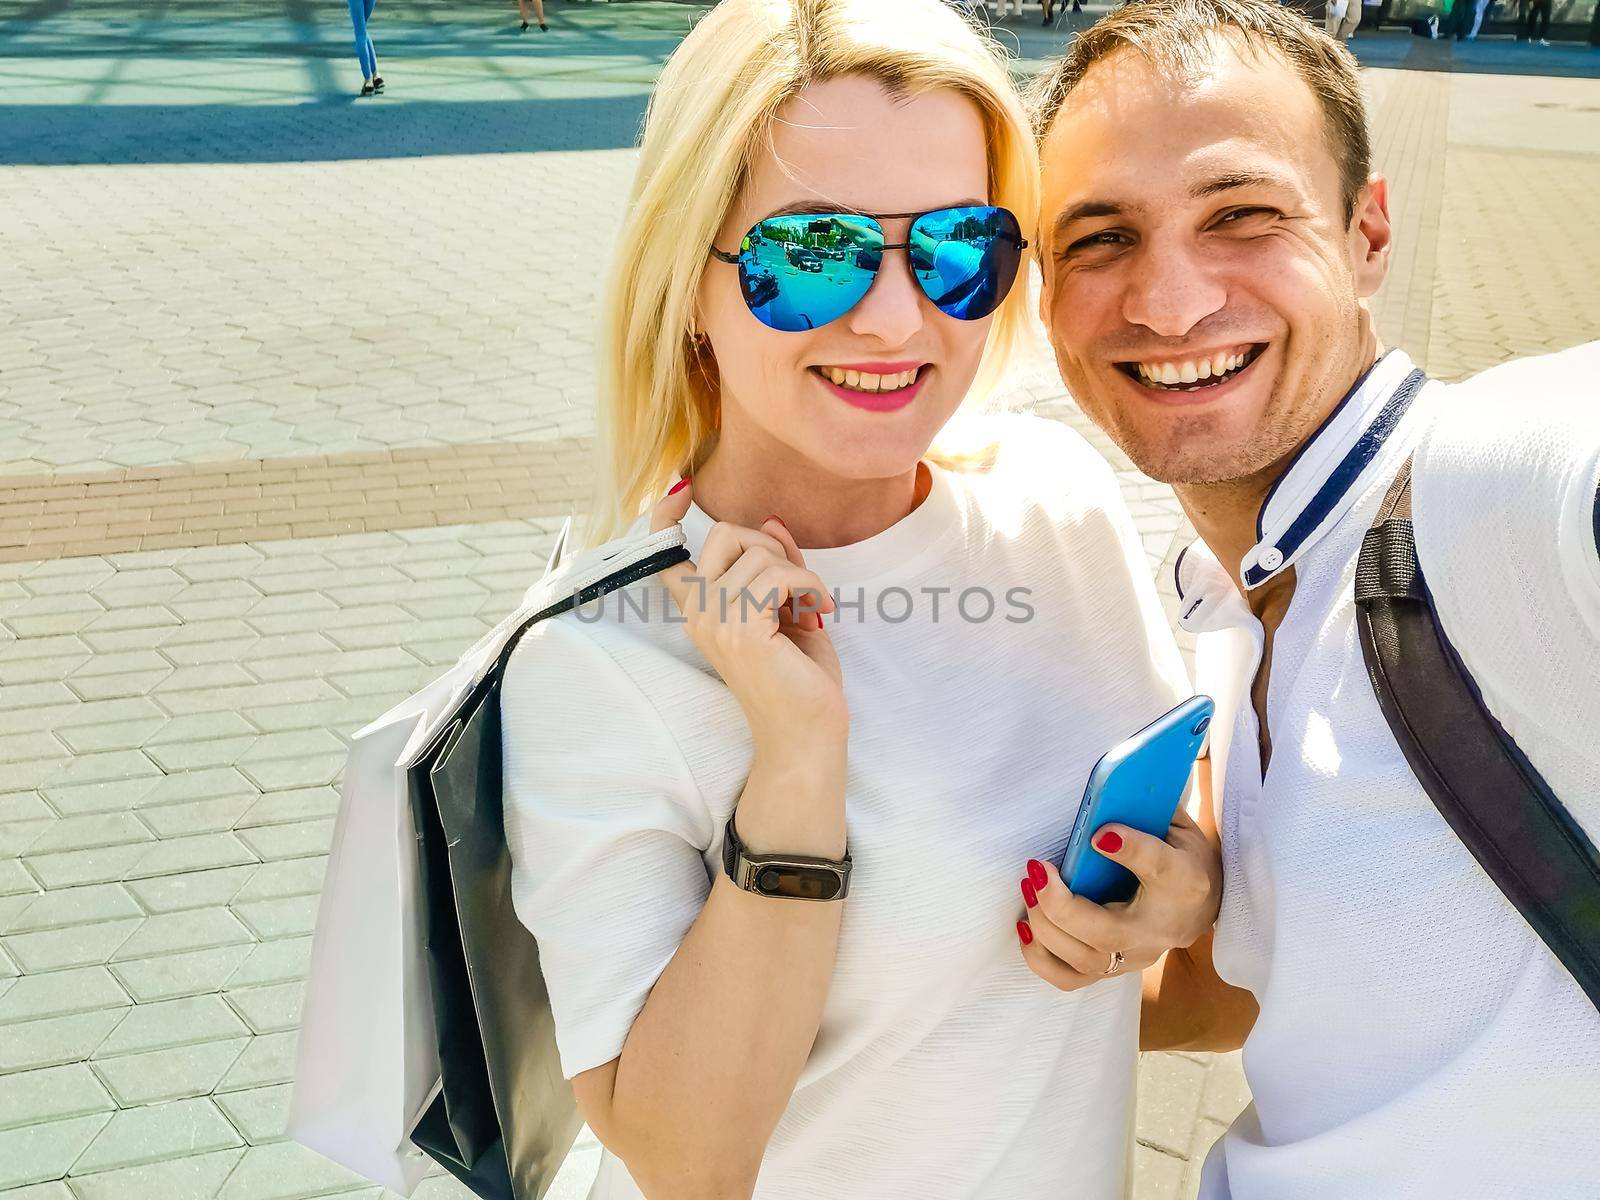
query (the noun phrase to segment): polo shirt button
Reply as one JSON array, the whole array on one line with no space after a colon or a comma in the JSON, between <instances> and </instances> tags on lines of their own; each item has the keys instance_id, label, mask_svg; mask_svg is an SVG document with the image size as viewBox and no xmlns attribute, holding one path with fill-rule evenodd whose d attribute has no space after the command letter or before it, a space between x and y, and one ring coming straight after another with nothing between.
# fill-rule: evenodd
<instances>
[{"instance_id":1,"label":"polo shirt button","mask_svg":"<svg viewBox=\"0 0 1600 1200\"><path fill-rule=\"evenodd\" d=\"M1284 555L1275 547L1269 547L1260 554L1260 565L1267 571L1274 571L1281 567L1284 561Z\"/></svg>"}]
</instances>

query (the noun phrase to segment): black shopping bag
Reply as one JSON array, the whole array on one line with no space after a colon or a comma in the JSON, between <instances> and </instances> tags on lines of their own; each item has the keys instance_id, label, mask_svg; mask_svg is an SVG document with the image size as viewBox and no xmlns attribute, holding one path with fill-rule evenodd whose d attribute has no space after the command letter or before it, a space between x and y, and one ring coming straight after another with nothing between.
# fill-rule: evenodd
<instances>
[{"instance_id":1,"label":"black shopping bag","mask_svg":"<svg viewBox=\"0 0 1600 1200\"><path fill-rule=\"evenodd\" d=\"M441 1090L413 1131L411 1140L484 1200L543 1200L582 1123L559 1061L552 1013L534 938L517 918L512 905L510 856L503 827L500 692L505 666L524 632L535 624L689 558L680 537L678 545L638 558L530 617L507 641L496 661L408 772L408 790L417 836L428 967L441 1068Z\"/></svg>"}]
</instances>

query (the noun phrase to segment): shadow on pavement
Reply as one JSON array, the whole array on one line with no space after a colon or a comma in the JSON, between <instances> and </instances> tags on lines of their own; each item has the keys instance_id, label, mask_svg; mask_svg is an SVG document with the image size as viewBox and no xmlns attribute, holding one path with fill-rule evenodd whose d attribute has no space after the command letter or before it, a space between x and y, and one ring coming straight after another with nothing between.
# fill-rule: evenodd
<instances>
[{"instance_id":1,"label":"shadow on pavement","mask_svg":"<svg viewBox=\"0 0 1600 1200\"><path fill-rule=\"evenodd\" d=\"M623 148L635 145L648 98L642 93L617 97L456 102L407 102L385 105L383 98L359 101L343 93L300 105L199 105L177 106L115 105L0 105L0 163L11 165L67 165L143 163L259 163Z\"/></svg>"},{"instance_id":2,"label":"shadow on pavement","mask_svg":"<svg viewBox=\"0 0 1600 1200\"><path fill-rule=\"evenodd\" d=\"M1349 45L1363 66L1465 74L1490 74L1577 78L1600 77L1600 49L1576 42L1560 42L1548 47L1516 42L1509 36L1482 36L1474 42L1459 42L1448 38L1430 39L1387 28L1380 32L1360 31Z\"/></svg>"}]
</instances>

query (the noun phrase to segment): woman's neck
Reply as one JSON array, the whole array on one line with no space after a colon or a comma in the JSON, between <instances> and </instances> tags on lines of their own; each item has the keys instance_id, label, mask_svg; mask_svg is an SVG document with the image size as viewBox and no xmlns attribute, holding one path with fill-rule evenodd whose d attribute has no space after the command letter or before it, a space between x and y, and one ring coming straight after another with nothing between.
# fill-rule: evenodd
<instances>
[{"instance_id":1,"label":"woman's neck","mask_svg":"<svg viewBox=\"0 0 1600 1200\"><path fill-rule=\"evenodd\" d=\"M877 535L903 519L924 501L932 488L931 470L922 462L890 478L850 479L828 474L807 461L743 461L720 444L693 475L694 502L713 519L755 528L774 513L783 521L801 549L818 549L852 545Z\"/></svg>"}]
</instances>

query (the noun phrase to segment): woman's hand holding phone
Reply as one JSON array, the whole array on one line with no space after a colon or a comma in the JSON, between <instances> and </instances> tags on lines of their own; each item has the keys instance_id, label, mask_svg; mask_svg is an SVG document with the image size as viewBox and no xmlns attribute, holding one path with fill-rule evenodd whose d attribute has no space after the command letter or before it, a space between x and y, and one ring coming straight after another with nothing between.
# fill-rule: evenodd
<instances>
[{"instance_id":1,"label":"woman's hand holding phone","mask_svg":"<svg viewBox=\"0 0 1600 1200\"><path fill-rule=\"evenodd\" d=\"M1063 991L1074 991L1113 976L1142 971L1172 947L1188 947L1214 925L1222 898L1222 873L1219 853L1197 824L1180 808L1164 840L1118 824L1107 824L1093 833L1092 849L1126 868L1138 878L1140 887L1132 901L1103 906L1069 892L1054 865L1035 860L1030 862L1022 893L1029 912L1019 927L1023 958L1037 976Z\"/></svg>"}]
</instances>

